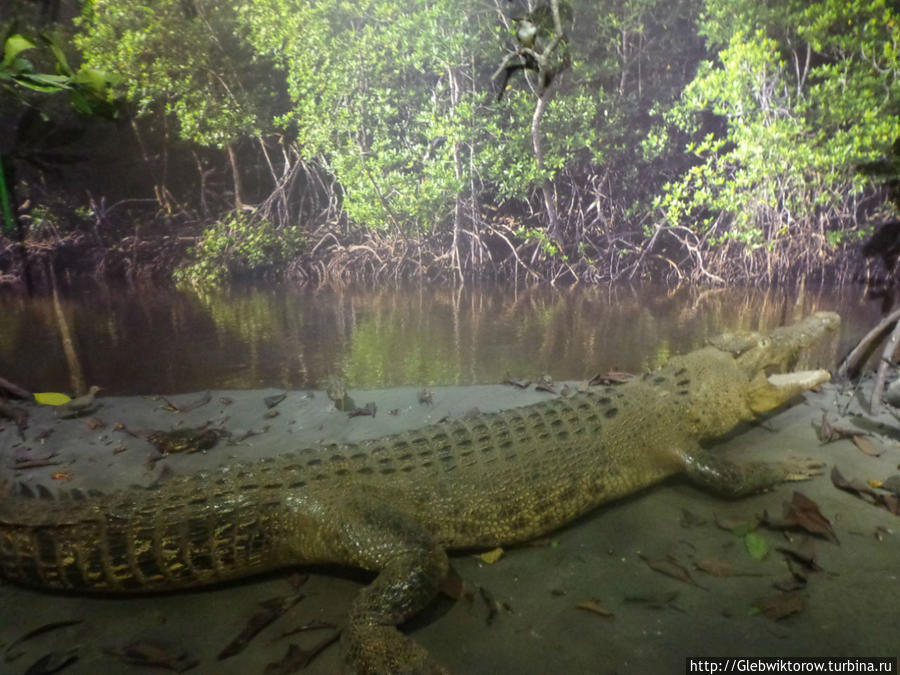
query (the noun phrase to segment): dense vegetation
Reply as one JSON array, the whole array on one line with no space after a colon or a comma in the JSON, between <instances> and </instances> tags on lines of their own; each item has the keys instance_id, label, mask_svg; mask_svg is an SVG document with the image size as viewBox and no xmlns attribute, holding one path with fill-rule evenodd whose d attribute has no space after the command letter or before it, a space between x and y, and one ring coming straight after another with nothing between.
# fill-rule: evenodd
<instances>
[{"instance_id":1,"label":"dense vegetation","mask_svg":"<svg viewBox=\"0 0 900 675\"><path fill-rule=\"evenodd\" d=\"M89 269L132 274L177 263L176 279L212 284L243 275L272 274L300 280L511 277L586 282L639 276L716 281L852 274L863 268L857 245L878 225L898 218L889 187L897 182L900 129L900 17L886 0L545 0L537 7L506 0L89 0L12 1L13 11L0 27L6 48L0 70L2 157L14 210L6 215L4 263L23 269L13 254L71 263L90 248ZM551 16L534 48L542 67L517 69L502 92L497 68L518 49L513 18Z\"/></svg>"}]
</instances>

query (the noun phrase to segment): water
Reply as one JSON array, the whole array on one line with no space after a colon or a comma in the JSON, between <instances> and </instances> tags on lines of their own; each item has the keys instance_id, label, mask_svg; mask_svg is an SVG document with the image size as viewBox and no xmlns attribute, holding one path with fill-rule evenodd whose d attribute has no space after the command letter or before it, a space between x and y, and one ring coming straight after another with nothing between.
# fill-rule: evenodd
<instances>
[{"instance_id":1,"label":"water","mask_svg":"<svg viewBox=\"0 0 900 675\"><path fill-rule=\"evenodd\" d=\"M842 352L881 317L878 302L865 299L859 288L768 289L746 288L671 291L653 286L636 287L514 290L507 286L370 290L306 290L287 287L246 287L218 293L200 294L161 288L126 289L97 286L61 294L58 313L51 297L0 296L0 376L37 391L75 391L97 383L107 394L166 394L218 388L307 388L317 386L330 375L341 375L353 387L371 388L404 385L459 385L501 382L507 374L532 379L546 373L557 379L584 379L613 368L639 372L656 366L673 353L689 351L723 330L768 329L815 310L835 310L843 314ZM73 348L64 349L66 328Z\"/></svg>"}]
</instances>

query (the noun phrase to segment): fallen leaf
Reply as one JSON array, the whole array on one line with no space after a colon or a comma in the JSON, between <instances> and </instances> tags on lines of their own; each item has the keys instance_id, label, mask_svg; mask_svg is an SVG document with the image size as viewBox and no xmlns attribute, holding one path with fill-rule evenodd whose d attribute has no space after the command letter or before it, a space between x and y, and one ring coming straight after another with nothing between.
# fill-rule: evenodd
<instances>
[{"instance_id":1,"label":"fallen leaf","mask_svg":"<svg viewBox=\"0 0 900 675\"><path fill-rule=\"evenodd\" d=\"M693 579L688 570L678 563L670 556L664 559L651 560L640 554L639 557L653 570L677 580L701 588L705 588L699 584Z\"/></svg>"},{"instance_id":2,"label":"fallen leaf","mask_svg":"<svg viewBox=\"0 0 900 675\"><path fill-rule=\"evenodd\" d=\"M493 564L499 560L505 552L501 546L490 551L485 552L477 556L480 560L487 564Z\"/></svg>"},{"instance_id":3,"label":"fallen leaf","mask_svg":"<svg viewBox=\"0 0 900 675\"><path fill-rule=\"evenodd\" d=\"M525 379L526 380L513 378L507 373L506 377L503 381L504 384L508 384L521 389L525 389L529 387L532 381Z\"/></svg>"},{"instance_id":4,"label":"fallen leaf","mask_svg":"<svg viewBox=\"0 0 900 675\"><path fill-rule=\"evenodd\" d=\"M769 516L765 511L763 515L762 522L769 527L779 529L799 528L813 534L821 536L835 543L839 543L838 539L832 528L829 520L823 516L816 502L796 490L792 497L792 502L784 504L784 514L782 519L776 519Z\"/></svg>"},{"instance_id":5,"label":"fallen leaf","mask_svg":"<svg viewBox=\"0 0 900 675\"><path fill-rule=\"evenodd\" d=\"M747 576L765 576L761 573L748 572L740 570L729 562L713 558L702 558L694 561L695 567L699 570L716 577Z\"/></svg>"},{"instance_id":6,"label":"fallen leaf","mask_svg":"<svg viewBox=\"0 0 900 675\"><path fill-rule=\"evenodd\" d=\"M314 620L292 629L283 632L273 640L273 642L289 636L301 633L324 629L337 630L337 625L324 621Z\"/></svg>"},{"instance_id":7,"label":"fallen leaf","mask_svg":"<svg viewBox=\"0 0 900 675\"><path fill-rule=\"evenodd\" d=\"M75 662L78 658L79 645L66 650L50 652L37 660L25 671L25 675L52 675L60 671Z\"/></svg>"},{"instance_id":8,"label":"fallen leaf","mask_svg":"<svg viewBox=\"0 0 900 675\"><path fill-rule=\"evenodd\" d=\"M196 666L200 661L185 650L170 647L153 642L145 641L133 642L121 648L103 648L103 652L109 655L117 657L125 663L143 666L152 666L180 672L188 670Z\"/></svg>"},{"instance_id":9,"label":"fallen leaf","mask_svg":"<svg viewBox=\"0 0 900 675\"><path fill-rule=\"evenodd\" d=\"M290 644L285 656L280 661L267 664L264 670L264 675L288 675L304 668L320 653L326 648L338 640L341 631L338 631L334 634L324 639L307 651L295 644Z\"/></svg>"},{"instance_id":10,"label":"fallen leaf","mask_svg":"<svg viewBox=\"0 0 900 675\"><path fill-rule=\"evenodd\" d=\"M821 571L822 569L815 561L816 554L812 540L806 537L796 548L782 547L777 547L776 550L784 555L788 560L799 564L809 571Z\"/></svg>"},{"instance_id":11,"label":"fallen leaf","mask_svg":"<svg viewBox=\"0 0 900 675\"><path fill-rule=\"evenodd\" d=\"M222 660L241 652L256 635L305 597L302 593L294 595L274 598L258 603L261 609L250 618L240 633L218 654L217 659Z\"/></svg>"},{"instance_id":12,"label":"fallen leaf","mask_svg":"<svg viewBox=\"0 0 900 675\"><path fill-rule=\"evenodd\" d=\"M587 600L577 604L576 608L605 617L612 617L613 613L602 605L593 600Z\"/></svg>"},{"instance_id":13,"label":"fallen leaf","mask_svg":"<svg viewBox=\"0 0 900 675\"><path fill-rule=\"evenodd\" d=\"M753 602L753 606L768 618L777 621L805 609L806 597L801 591L791 591L761 598Z\"/></svg>"},{"instance_id":14,"label":"fallen leaf","mask_svg":"<svg viewBox=\"0 0 900 675\"><path fill-rule=\"evenodd\" d=\"M627 382L635 378L634 374L613 368L605 373L601 373L594 376L588 381L588 386L608 385L619 384Z\"/></svg>"},{"instance_id":15,"label":"fallen leaf","mask_svg":"<svg viewBox=\"0 0 900 675\"><path fill-rule=\"evenodd\" d=\"M885 507L889 511L895 515L900 516L900 497L893 495L879 495L879 503Z\"/></svg>"},{"instance_id":16,"label":"fallen leaf","mask_svg":"<svg viewBox=\"0 0 900 675\"><path fill-rule=\"evenodd\" d=\"M857 448L865 454L872 457L878 457L885 451L877 442L866 436L860 435L854 435L852 439Z\"/></svg>"},{"instance_id":17,"label":"fallen leaf","mask_svg":"<svg viewBox=\"0 0 900 675\"><path fill-rule=\"evenodd\" d=\"M827 411L823 411L823 417L820 425L817 427L813 421L813 426L816 428L817 436L820 442L824 444L838 439L839 437L830 423L827 418Z\"/></svg>"},{"instance_id":18,"label":"fallen leaf","mask_svg":"<svg viewBox=\"0 0 900 675\"><path fill-rule=\"evenodd\" d=\"M42 634L70 626L81 624L83 620L79 619L54 622L42 625L25 633L20 637L12 641L6 648L4 654L4 660L8 663L13 661L22 656L25 652L13 650L14 648L27 641Z\"/></svg>"},{"instance_id":19,"label":"fallen leaf","mask_svg":"<svg viewBox=\"0 0 900 675\"><path fill-rule=\"evenodd\" d=\"M713 559L700 559L693 562L697 569L715 577L727 577L736 575L736 568L730 563L724 561Z\"/></svg>"},{"instance_id":20,"label":"fallen leaf","mask_svg":"<svg viewBox=\"0 0 900 675\"><path fill-rule=\"evenodd\" d=\"M744 535L744 542L746 550L753 559L760 561L767 556L769 549L766 539L756 532L749 532Z\"/></svg>"},{"instance_id":21,"label":"fallen leaf","mask_svg":"<svg viewBox=\"0 0 900 675\"><path fill-rule=\"evenodd\" d=\"M883 481L879 487L896 495L900 496L900 475L894 474Z\"/></svg>"},{"instance_id":22,"label":"fallen leaf","mask_svg":"<svg viewBox=\"0 0 900 675\"><path fill-rule=\"evenodd\" d=\"M856 479L848 480L842 475L836 466L833 466L831 474L831 478L832 482L837 488L854 493L858 496L866 495L872 497L873 499L877 498L877 493L862 482Z\"/></svg>"},{"instance_id":23,"label":"fallen leaf","mask_svg":"<svg viewBox=\"0 0 900 675\"><path fill-rule=\"evenodd\" d=\"M162 408L170 412L182 413L186 413L209 403L211 399L211 394L207 391L199 398L184 404L176 404L170 401L168 398L160 396L159 399L165 403Z\"/></svg>"},{"instance_id":24,"label":"fallen leaf","mask_svg":"<svg viewBox=\"0 0 900 675\"><path fill-rule=\"evenodd\" d=\"M374 418L376 416L377 408L375 402L370 402L361 408L358 407L348 411L348 417L352 418L360 416L370 416Z\"/></svg>"},{"instance_id":25,"label":"fallen leaf","mask_svg":"<svg viewBox=\"0 0 900 675\"><path fill-rule=\"evenodd\" d=\"M679 594L677 590L668 592L645 595L637 595L625 596L624 601L631 603L641 604L654 609L662 609L673 606L672 604L677 598Z\"/></svg>"},{"instance_id":26,"label":"fallen leaf","mask_svg":"<svg viewBox=\"0 0 900 675\"><path fill-rule=\"evenodd\" d=\"M272 408L279 404L286 398L286 393L279 394L270 396L264 398L264 403L267 408Z\"/></svg>"}]
</instances>

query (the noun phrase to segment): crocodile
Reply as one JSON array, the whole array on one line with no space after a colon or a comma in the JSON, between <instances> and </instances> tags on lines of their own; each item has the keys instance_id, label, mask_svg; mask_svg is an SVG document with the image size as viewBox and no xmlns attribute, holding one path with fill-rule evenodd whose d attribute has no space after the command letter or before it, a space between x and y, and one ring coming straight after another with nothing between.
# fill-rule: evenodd
<instances>
[{"instance_id":1,"label":"crocodile","mask_svg":"<svg viewBox=\"0 0 900 675\"><path fill-rule=\"evenodd\" d=\"M798 357L839 327L838 314L819 312L790 327L779 328L731 351L710 345L671 359L665 366L620 385L589 390L506 411L446 421L412 431L356 443L332 444L170 481L151 489L126 490L103 495L65 494L52 496L45 488L39 498L12 489L0 499L0 574L9 580L46 589L121 594L190 589L290 566L334 564L374 571L374 579L357 594L342 627L341 644L349 670L362 673L446 672L420 644L397 628L431 602L451 574L447 551L509 545L544 535L600 505L681 473L696 483L731 498L763 490L783 481L806 480L819 473L822 466L811 459L738 463L724 459L709 448L709 443L830 378L826 370L795 371Z\"/></svg>"}]
</instances>

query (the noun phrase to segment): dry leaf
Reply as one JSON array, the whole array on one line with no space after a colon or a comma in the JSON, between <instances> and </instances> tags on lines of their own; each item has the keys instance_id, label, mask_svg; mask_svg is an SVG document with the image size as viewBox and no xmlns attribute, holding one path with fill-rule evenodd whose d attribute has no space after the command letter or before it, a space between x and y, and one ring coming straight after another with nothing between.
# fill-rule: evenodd
<instances>
[{"instance_id":1,"label":"dry leaf","mask_svg":"<svg viewBox=\"0 0 900 675\"><path fill-rule=\"evenodd\" d=\"M864 483L856 479L848 480L838 471L837 467L833 467L831 475L832 482L836 487L850 492L861 498L865 499L871 503L877 505L882 506L895 515L900 515L900 498L893 494L886 495L877 492Z\"/></svg>"},{"instance_id":2,"label":"dry leaf","mask_svg":"<svg viewBox=\"0 0 900 675\"><path fill-rule=\"evenodd\" d=\"M501 546L490 551L485 552L477 556L481 561L487 564L493 564L502 557L504 551Z\"/></svg>"},{"instance_id":3,"label":"dry leaf","mask_svg":"<svg viewBox=\"0 0 900 675\"><path fill-rule=\"evenodd\" d=\"M285 392L280 394L274 395L263 398L264 404L267 408L272 408L276 406L283 401L286 397Z\"/></svg>"},{"instance_id":4,"label":"dry leaf","mask_svg":"<svg viewBox=\"0 0 900 675\"><path fill-rule=\"evenodd\" d=\"M885 451L877 442L866 436L858 435L854 435L852 439L857 448L865 454L872 457L878 457Z\"/></svg>"},{"instance_id":5,"label":"dry leaf","mask_svg":"<svg viewBox=\"0 0 900 675\"><path fill-rule=\"evenodd\" d=\"M900 475L895 474L886 479L877 486L894 494L900 497Z\"/></svg>"},{"instance_id":6,"label":"dry leaf","mask_svg":"<svg viewBox=\"0 0 900 675\"><path fill-rule=\"evenodd\" d=\"M200 662L185 650L181 650L177 648L171 649L166 646L147 641L145 642L134 642L120 648L103 648L103 652L109 655L116 656L124 662L130 664L144 666L152 666L180 672L188 670L196 666Z\"/></svg>"},{"instance_id":7,"label":"dry leaf","mask_svg":"<svg viewBox=\"0 0 900 675\"><path fill-rule=\"evenodd\" d=\"M634 379L635 375L630 373L613 368L605 373L601 373L594 376L588 381L588 386L611 385L624 383Z\"/></svg>"},{"instance_id":8,"label":"dry leaf","mask_svg":"<svg viewBox=\"0 0 900 675\"><path fill-rule=\"evenodd\" d=\"M650 560L644 556L639 554L639 557L653 570L677 580L701 588L705 588L693 580L688 570L674 560L671 556L664 559L654 560Z\"/></svg>"},{"instance_id":9,"label":"dry leaf","mask_svg":"<svg viewBox=\"0 0 900 675\"><path fill-rule=\"evenodd\" d=\"M304 668L320 653L326 648L338 640L341 631L337 631L332 635L324 639L315 645L309 650L305 650L295 644L290 644L285 656L280 661L267 664L264 670L264 675L287 675L298 672Z\"/></svg>"},{"instance_id":10,"label":"dry leaf","mask_svg":"<svg viewBox=\"0 0 900 675\"><path fill-rule=\"evenodd\" d=\"M305 597L302 593L290 596L278 597L259 603L261 609L249 619L240 634L233 639L217 656L219 661L241 652L257 634Z\"/></svg>"},{"instance_id":11,"label":"dry leaf","mask_svg":"<svg viewBox=\"0 0 900 675\"><path fill-rule=\"evenodd\" d=\"M799 591L791 591L758 599L753 604L759 611L767 617L776 621L801 611L805 608L805 595Z\"/></svg>"},{"instance_id":12,"label":"dry leaf","mask_svg":"<svg viewBox=\"0 0 900 675\"><path fill-rule=\"evenodd\" d=\"M713 558L702 558L694 561L694 565L699 570L716 577L747 576L765 576L761 573L741 571L729 562Z\"/></svg>"},{"instance_id":13,"label":"dry leaf","mask_svg":"<svg viewBox=\"0 0 900 675\"><path fill-rule=\"evenodd\" d=\"M4 654L4 661L7 663L11 662L22 656L25 652L15 649L22 643L40 635L63 628L80 624L84 621L79 619L48 623L40 626L27 632L7 645Z\"/></svg>"},{"instance_id":14,"label":"dry leaf","mask_svg":"<svg viewBox=\"0 0 900 675\"><path fill-rule=\"evenodd\" d=\"M530 386L531 382L530 380L513 378L507 373L505 378L503 381L504 384L508 384L521 389L526 389Z\"/></svg>"},{"instance_id":15,"label":"dry leaf","mask_svg":"<svg viewBox=\"0 0 900 675\"><path fill-rule=\"evenodd\" d=\"M778 547L775 549L785 555L788 560L802 565L805 570L812 571L821 571L822 569L815 561L816 554L812 540L806 537L796 548Z\"/></svg>"},{"instance_id":16,"label":"dry leaf","mask_svg":"<svg viewBox=\"0 0 900 675\"><path fill-rule=\"evenodd\" d=\"M81 647L77 645L66 650L54 651L47 654L37 660L25 671L25 675L52 675L62 670L73 663L78 659L78 652Z\"/></svg>"},{"instance_id":17,"label":"dry leaf","mask_svg":"<svg viewBox=\"0 0 900 675\"><path fill-rule=\"evenodd\" d=\"M594 600L587 600L577 604L576 608L605 617L612 617L613 613L609 610Z\"/></svg>"},{"instance_id":18,"label":"dry leaf","mask_svg":"<svg viewBox=\"0 0 900 675\"><path fill-rule=\"evenodd\" d=\"M877 493L865 484L856 479L848 480L842 475L836 466L834 466L831 473L831 478L832 482L837 488L854 493L860 497L864 495L877 499Z\"/></svg>"},{"instance_id":19,"label":"dry leaf","mask_svg":"<svg viewBox=\"0 0 900 675\"><path fill-rule=\"evenodd\" d=\"M786 529L796 527L838 543L838 540L830 524L829 520L822 515L816 502L815 502L796 490L793 494L791 503L784 503L784 514L782 519L775 519L770 517L767 512L764 512L762 521L766 526L778 529Z\"/></svg>"}]
</instances>

